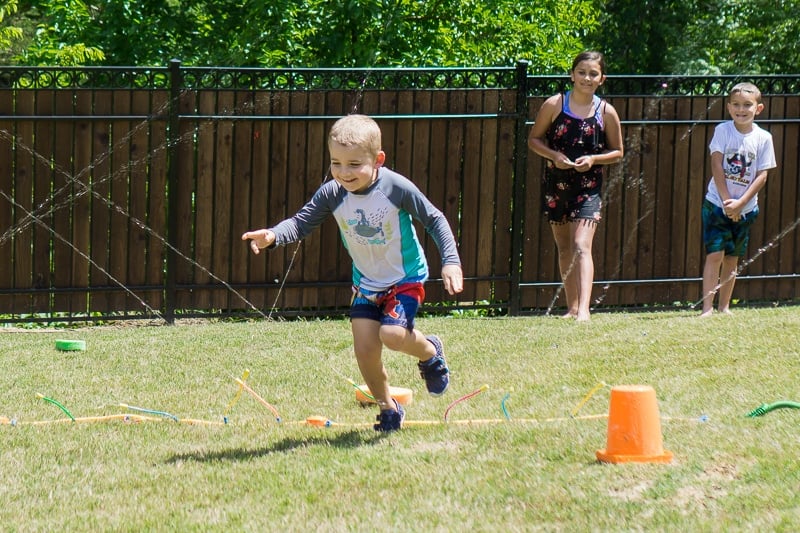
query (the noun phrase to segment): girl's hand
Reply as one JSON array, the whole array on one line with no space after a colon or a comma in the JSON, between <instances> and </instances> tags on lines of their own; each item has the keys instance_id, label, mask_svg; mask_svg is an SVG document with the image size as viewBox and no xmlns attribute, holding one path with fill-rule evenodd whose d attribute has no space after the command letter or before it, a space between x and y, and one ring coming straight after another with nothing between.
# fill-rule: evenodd
<instances>
[{"instance_id":1,"label":"girl's hand","mask_svg":"<svg viewBox=\"0 0 800 533\"><path fill-rule=\"evenodd\" d=\"M241 238L243 241L250 240L250 247L254 254L259 254L261 249L271 246L275 243L275 234L270 230L264 229L245 232Z\"/></svg>"},{"instance_id":2,"label":"girl's hand","mask_svg":"<svg viewBox=\"0 0 800 533\"><path fill-rule=\"evenodd\" d=\"M564 169L575 168L575 163L573 162L563 154L559 153L557 157L553 159L553 163L556 168L564 170Z\"/></svg>"},{"instance_id":3,"label":"girl's hand","mask_svg":"<svg viewBox=\"0 0 800 533\"><path fill-rule=\"evenodd\" d=\"M574 163L575 169L580 172L585 172L592 168L594 164L594 157L590 155L585 155L587 156L582 156L576 159Z\"/></svg>"}]
</instances>

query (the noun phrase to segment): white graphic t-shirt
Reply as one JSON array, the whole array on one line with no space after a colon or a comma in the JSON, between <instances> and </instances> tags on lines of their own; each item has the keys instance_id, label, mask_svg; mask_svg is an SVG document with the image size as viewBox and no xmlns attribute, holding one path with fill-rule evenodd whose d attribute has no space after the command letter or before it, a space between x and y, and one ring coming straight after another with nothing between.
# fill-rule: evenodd
<instances>
[{"instance_id":1,"label":"white graphic t-shirt","mask_svg":"<svg viewBox=\"0 0 800 533\"><path fill-rule=\"evenodd\" d=\"M715 129L714 135L709 145L710 153L718 152L722 154L723 160L722 165L730 198L737 199L743 195L755 178L761 171L776 168L776 161L772 137L770 133L754 124L751 132L746 134L739 133L732 121L727 121L718 125ZM719 207L723 207L723 203L713 178L709 182L706 199ZM742 213L746 214L754 210L757 206L757 194L742 208Z\"/></svg>"}]
</instances>

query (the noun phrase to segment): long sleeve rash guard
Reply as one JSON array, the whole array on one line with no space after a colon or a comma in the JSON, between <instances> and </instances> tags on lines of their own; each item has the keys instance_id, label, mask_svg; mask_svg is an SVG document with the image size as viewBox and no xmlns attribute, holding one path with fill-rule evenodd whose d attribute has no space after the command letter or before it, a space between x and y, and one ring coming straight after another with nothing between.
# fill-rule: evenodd
<instances>
[{"instance_id":1,"label":"long sleeve rash guard","mask_svg":"<svg viewBox=\"0 0 800 533\"><path fill-rule=\"evenodd\" d=\"M336 220L342 240L353 262L353 285L372 291L383 291L399 283L409 281L425 281L428 276L428 265L412 221L417 219L432 237L439 250L443 265L460 265L455 238L444 214L432 204L411 181L399 174L384 167L379 167L376 181L365 191L360 193L349 193L334 180L326 181L295 215L271 228L276 236L275 245L283 245L303 239L331 214Z\"/></svg>"}]
</instances>

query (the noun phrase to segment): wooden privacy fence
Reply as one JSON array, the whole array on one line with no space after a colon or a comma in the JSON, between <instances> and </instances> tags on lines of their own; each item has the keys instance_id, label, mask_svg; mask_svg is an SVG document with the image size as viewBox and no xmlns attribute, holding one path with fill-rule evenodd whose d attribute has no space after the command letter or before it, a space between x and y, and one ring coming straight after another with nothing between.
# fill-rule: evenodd
<instances>
[{"instance_id":1,"label":"wooden privacy fence","mask_svg":"<svg viewBox=\"0 0 800 533\"><path fill-rule=\"evenodd\" d=\"M527 152L526 138L542 100L567 86L567 77L531 76L524 61L515 68L474 69L304 70L183 68L175 61L167 68L0 68L0 240L0 321L160 317L254 314L281 316L341 314L349 306L351 266L332 219L300 244L253 256L239 237L245 230L271 225L294 213L327 177L326 131L339 116L354 112L373 115L381 126L388 165L411 178L445 214L457 235L466 278L465 291L455 299L445 294L436 280L427 284L427 308L487 308L514 315L541 312L562 304L554 243L539 206L542 159ZM622 118L626 156L606 174L604 218L596 235L594 307L688 304L699 300L703 257L699 210L709 175L708 146L715 125L726 118L724 93L739 77L635 77L609 77L604 92ZM798 196L798 76L748 77L764 90L765 110L758 121L774 135L778 164L760 197L762 214L756 223L734 297L751 301L794 301L800 293L800 200ZM435 279L439 274L439 256L431 240L419 229Z\"/></svg>"}]
</instances>

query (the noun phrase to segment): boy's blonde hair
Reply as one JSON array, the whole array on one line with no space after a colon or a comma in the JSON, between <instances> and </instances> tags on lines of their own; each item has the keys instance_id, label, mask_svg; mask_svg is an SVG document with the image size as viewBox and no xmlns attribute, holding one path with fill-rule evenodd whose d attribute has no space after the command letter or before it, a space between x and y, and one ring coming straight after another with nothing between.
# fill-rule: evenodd
<instances>
[{"instance_id":1,"label":"boy's blonde hair","mask_svg":"<svg viewBox=\"0 0 800 533\"><path fill-rule=\"evenodd\" d=\"M762 97L761 92L757 86L752 83L747 82L743 82L737 84L730 90L729 97L739 94L743 93L752 94L758 104L762 103Z\"/></svg>"},{"instance_id":2,"label":"boy's blonde hair","mask_svg":"<svg viewBox=\"0 0 800 533\"><path fill-rule=\"evenodd\" d=\"M335 122L330 131L328 139L328 143L334 142L346 146L351 146L358 145L368 151L373 157L377 156L381 149L381 131L377 123L371 118L365 115L355 114L351 114L339 119Z\"/></svg>"}]
</instances>

